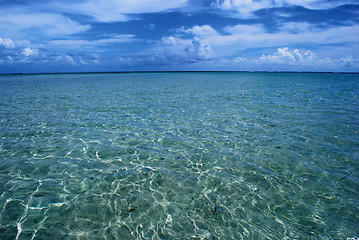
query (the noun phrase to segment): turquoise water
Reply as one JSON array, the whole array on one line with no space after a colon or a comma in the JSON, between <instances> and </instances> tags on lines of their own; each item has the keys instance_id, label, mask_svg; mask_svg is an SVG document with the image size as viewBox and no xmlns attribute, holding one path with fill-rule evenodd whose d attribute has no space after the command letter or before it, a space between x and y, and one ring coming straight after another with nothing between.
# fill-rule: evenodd
<instances>
[{"instance_id":1,"label":"turquoise water","mask_svg":"<svg viewBox=\"0 0 359 240\"><path fill-rule=\"evenodd\" d=\"M131 73L125 74L75 74L0 76L0 239L343 239L359 236L359 74L269 73Z\"/></svg>"}]
</instances>

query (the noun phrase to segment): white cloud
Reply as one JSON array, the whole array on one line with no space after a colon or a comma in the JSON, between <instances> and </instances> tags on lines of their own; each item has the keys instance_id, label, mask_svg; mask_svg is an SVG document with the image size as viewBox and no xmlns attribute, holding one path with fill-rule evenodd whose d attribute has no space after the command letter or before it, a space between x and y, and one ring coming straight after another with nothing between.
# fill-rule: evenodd
<instances>
[{"instance_id":1,"label":"white cloud","mask_svg":"<svg viewBox=\"0 0 359 240\"><path fill-rule=\"evenodd\" d=\"M14 42L10 39L6 38L1 38L0 36L0 46L2 46L6 48L14 48L15 46Z\"/></svg>"},{"instance_id":2,"label":"white cloud","mask_svg":"<svg viewBox=\"0 0 359 240\"><path fill-rule=\"evenodd\" d=\"M334 1L320 0L282 0L278 2L280 6L293 5L300 6L311 9L328 9L336 7L341 5L348 4L357 3L357 1L355 0L338 0Z\"/></svg>"},{"instance_id":3,"label":"white cloud","mask_svg":"<svg viewBox=\"0 0 359 240\"><path fill-rule=\"evenodd\" d=\"M31 57L34 57L38 55L39 51L36 46L32 46L30 42L28 41L13 41L12 39L8 38L1 38L0 36L0 51L1 63L27 62Z\"/></svg>"},{"instance_id":4,"label":"white cloud","mask_svg":"<svg viewBox=\"0 0 359 240\"><path fill-rule=\"evenodd\" d=\"M156 45L146 51L146 53L138 53L130 55L122 55L117 57L119 64L123 66L142 66L151 67L155 66L157 67L172 66L201 65L202 63L212 61L215 55L210 46L210 45L197 37L195 37L192 39L184 39L172 36L163 37L160 42L157 42Z\"/></svg>"},{"instance_id":5,"label":"white cloud","mask_svg":"<svg viewBox=\"0 0 359 240\"><path fill-rule=\"evenodd\" d=\"M219 57L223 57L225 58L231 55L251 49L280 47L287 46L304 45L308 46L335 45L341 46L340 54L349 54L351 50L359 46L357 30L359 25L347 26L343 26L332 28L320 28L314 25L305 22L299 23L285 23L281 25L277 32L268 32L262 24L248 25L241 24L232 26L228 26L222 29L226 34L221 34L210 26L209 25L197 26L187 29L182 28L181 32L190 33L206 42L210 44Z\"/></svg>"},{"instance_id":6,"label":"white cloud","mask_svg":"<svg viewBox=\"0 0 359 240\"><path fill-rule=\"evenodd\" d=\"M67 48L76 48L78 49L92 47L96 47L102 45L112 44L129 42L136 41L138 40L134 39L135 35L131 34L123 34L121 35L115 35L110 38L106 38L94 40L55 40L49 41L50 46L51 45L55 45L60 46Z\"/></svg>"},{"instance_id":7,"label":"white cloud","mask_svg":"<svg viewBox=\"0 0 359 240\"><path fill-rule=\"evenodd\" d=\"M159 43L152 50L153 52L158 53L162 51L165 55L169 56L170 55L183 55L185 51L185 49L189 47L191 44L191 40L189 39L183 39L178 37L170 36L168 37L163 37Z\"/></svg>"},{"instance_id":8,"label":"white cloud","mask_svg":"<svg viewBox=\"0 0 359 240\"><path fill-rule=\"evenodd\" d=\"M74 65L76 64L72 56L66 55L64 56L59 56L57 59L57 60L63 62L61 61L68 62L70 64Z\"/></svg>"},{"instance_id":9,"label":"white cloud","mask_svg":"<svg viewBox=\"0 0 359 240\"><path fill-rule=\"evenodd\" d=\"M152 23L148 23L144 25L143 24L143 28L151 30L154 30L156 27L156 25Z\"/></svg>"},{"instance_id":10,"label":"white cloud","mask_svg":"<svg viewBox=\"0 0 359 240\"><path fill-rule=\"evenodd\" d=\"M215 55L210 46L208 43L203 43L202 40L196 37L195 37L192 42L191 47L190 45L187 49L186 47L186 52L188 53L188 57L192 58L190 59L205 60L209 60L214 58L215 56Z\"/></svg>"},{"instance_id":11,"label":"white cloud","mask_svg":"<svg viewBox=\"0 0 359 240\"><path fill-rule=\"evenodd\" d=\"M283 32L295 34L309 32L321 31L317 27L312 25L312 24L305 22L285 22L287 23L282 23L280 27L279 25L279 30L281 30Z\"/></svg>"},{"instance_id":12,"label":"white cloud","mask_svg":"<svg viewBox=\"0 0 359 240\"><path fill-rule=\"evenodd\" d=\"M232 59L220 60L225 65L234 68L240 68L246 70L265 70L294 71L357 71L359 68L359 58L355 58L352 56L348 56L340 58L320 57L309 50L305 49L291 49L287 46L282 48L278 48L274 53L263 54L259 57L247 58L239 56Z\"/></svg>"},{"instance_id":13,"label":"white cloud","mask_svg":"<svg viewBox=\"0 0 359 240\"><path fill-rule=\"evenodd\" d=\"M207 61L213 59L215 55L211 48L209 43L205 42L198 37L194 37L192 40L188 39L183 39L176 37L171 36L162 38L162 42L164 46L164 54L169 58L176 59L182 62L190 62ZM161 46L155 51L159 52L162 47Z\"/></svg>"},{"instance_id":14,"label":"white cloud","mask_svg":"<svg viewBox=\"0 0 359 240\"><path fill-rule=\"evenodd\" d=\"M200 25L196 25L191 28L187 29L181 28L182 29L178 30L186 33L190 33L196 36L202 37L201 38L214 36L219 35L216 30L209 25L205 25L199 26Z\"/></svg>"},{"instance_id":15,"label":"white cloud","mask_svg":"<svg viewBox=\"0 0 359 240\"><path fill-rule=\"evenodd\" d=\"M253 17L253 12L258 10L278 7L293 6L301 6L310 9L327 9L339 6L345 4L356 3L356 0L340 0L336 1L316 0L275 0L277 1L269 0L216 0L211 4L216 8L226 11L232 11L237 12L239 17L246 18Z\"/></svg>"},{"instance_id":16,"label":"white cloud","mask_svg":"<svg viewBox=\"0 0 359 240\"><path fill-rule=\"evenodd\" d=\"M239 25L229 26L225 27L224 30L228 33L232 34L251 35L262 34L266 33L266 29L260 24L247 25L241 24L237 24Z\"/></svg>"},{"instance_id":17,"label":"white cloud","mask_svg":"<svg viewBox=\"0 0 359 240\"><path fill-rule=\"evenodd\" d=\"M96 55L92 54L86 55L76 55L68 54L64 53L66 54L44 55L39 58L39 62L48 64L50 66L54 66L63 65L67 66L68 65L76 66L92 64L99 64L100 62L100 57Z\"/></svg>"},{"instance_id":18,"label":"white cloud","mask_svg":"<svg viewBox=\"0 0 359 240\"><path fill-rule=\"evenodd\" d=\"M6 36L17 38L22 38L27 37L43 39L43 37L64 37L64 36L87 31L91 27L88 25L83 25L76 22L60 14L50 13L28 13L23 10L1 9L0 12L0 31Z\"/></svg>"},{"instance_id":19,"label":"white cloud","mask_svg":"<svg viewBox=\"0 0 359 240\"><path fill-rule=\"evenodd\" d=\"M61 64L59 65L64 65L68 64L73 65L77 65L96 64L100 63L100 57L94 54L90 54L86 52L85 54L75 53L77 54L68 54L72 51L68 46L76 42L67 42L57 43L59 44L58 48L48 47L51 45L35 45L28 41L14 41L8 38L0 38L0 55L1 57L0 64L8 64L12 65L16 64L29 63L29 62L39 64L46 63L50 65ZM96 44L108 44L105 42L112 42L112 40L107 39L103 39ZM88 43L85 40L85 44L95 44L93 43ZM76 44L80 44L77 41ZM48 50L52 48L52 51Z\"/></svg>"},{"instance_id":20,"label":"white cloud","mask_svg":"<svg viewBox=\"0 0 359 240\"><path fill-rule=\"evenodd\" d=\"M213 4L213 6L222 10L229 11L235 11L239 13L240 17L247 18L252 16L252 12L259 10L259 9L268 8L272 7L273 5L272 1L266 0L255 1L253 0L216 0Z\"/></svg>"},{"instance_id":21,"label":"white cloud","mask_svg":"<svg viewBox=\"0 0 359 240\"><path fill-rule=\"evenodd\" d=\"M349 67L347 68L354 67L358 72L359 66L359 58L354 58L353 56L349 56L348 54L348 56L338 59L339 60L334 60L335 63L342 64L345 66L343 67Z\"/></svg>"},{"instance_id":22,"label":"white cloud","mask_svg":"<svg viewBox=\"0 0 359 240\"><path fill-rule=\"evenodd\" d=\"M127 21L132 18L127 15L128 14L151 13L167 11L173 9L183 7L187 4L187 0L135 0L109 0L105 1L101 0L88 0L78 3L63 3L60 1L56 2L57 7L67 12L81 14L93 17L98 21L102 22L106 22Z\"/></svg>"},{"instance_id":23,"label":"white cloud","mask_svg":"<svg viewBox=\"0 0 359 240\"><path fill-rule=\"evenodd\" d=\"M77 15L91 17L93 21L106 22L127 21L135 18L135 16L130 14L151 13L167 11L187 6L187 0L135 0L108 0L104 1L100 0L82 0L78 1L54 0L53 1L41 2L36 1L31 3L3 4L0 8L0 31L3 37L15 39L30 39L34 41L40 41L59 38L64 39L71 35L88 31L92 27L88 24L83 24L75 20L72 16ZM155 29L154 24L149 24L145 26L150 29Z\"/></svg>"},{"instance_id":24,"label":"white cloud","mask_svg":"<svg viewBox=\"0 0 359 240\"><path fill-rule=\"evenodd\" d=\"M296 63L304 64L308 64L312 63L315 58L314 54L310 51L302 51L302 52L297 49L296 49L292 51L287 47L283 48L278 48L276 53L275 53L271 55L264 55L264 54L259 58L261 62L268 63L289 64L298 64Z\"/></svg>"},{"instance_id":25,"label":"white cloud","mask_svg":"<svg viewBox=\"0 0 359 240\"><path fill-rule=\"evenodd\" d=\"M249 60L246 58L240 57L236 57L234 60L235 63L247 62Z\"/></svg>"},{"instance_id":26,"label":"white cloud","mask_svg":"<svg viewBox=\"0 0 359 240\"><path fill-rule=\"evenodd\" d=\"M162 38L162 42L166 45L171 45L173 46L177 45L178 41L183 41L182 39L175 37L172 36L168 37L164 37Z\"/></svg>"},{"instance_id":27,"label":"white cloud","mask_svg":"<svg viewBox=\"0 0 359 240\"><path fill-rule=\"evenodd\" d=\"M22 53L25 57L34 56L38 55L38 51L37 49L33 49L29 47L25 48L24 48L22 52Z\"/></svg>"}]
</instances>

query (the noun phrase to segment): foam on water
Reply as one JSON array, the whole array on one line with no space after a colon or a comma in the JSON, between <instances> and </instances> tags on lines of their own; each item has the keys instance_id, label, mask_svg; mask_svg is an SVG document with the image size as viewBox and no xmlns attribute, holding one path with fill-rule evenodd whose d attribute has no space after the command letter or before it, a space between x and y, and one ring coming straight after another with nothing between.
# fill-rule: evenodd
<instances>
[{"instance_id":1,"label":"foam on water","mask_svg":"<svg viewBox=\"0 0 359 240\"><path fill-rule=\"evenodd\" d=\"M0 76L0 238L5 239L343 239L359 236L358 228L359 150L359 75L330 74L268 73L148 73L144 74L100 74Z\"/></svg>"}]
</instances>

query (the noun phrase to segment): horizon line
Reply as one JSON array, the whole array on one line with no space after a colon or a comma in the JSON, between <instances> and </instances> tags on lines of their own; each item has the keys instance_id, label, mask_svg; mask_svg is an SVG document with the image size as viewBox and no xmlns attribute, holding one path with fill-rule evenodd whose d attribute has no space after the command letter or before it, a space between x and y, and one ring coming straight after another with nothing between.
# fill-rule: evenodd
<instances>
[{"instance_id":1,"label":"horizon line","mask_svg":"<svg viewBox=\"0 0 359 240\"><path fill-rule=\"evenodd\" d=\"M145 70L141 70L137 71L95 71L91 72L87 71L71 72L44 72L24 73L20 72L8 73L0 73L0 75L36 75L59 74L106 74L117 73L121 74L132 73L321 73L344 74L359 74L359 70L358 72L346 72L338 71L340 72L330 71L249 71L243 70L241 71L233 70L180 70Z\"/></svg>"}]
</instances>

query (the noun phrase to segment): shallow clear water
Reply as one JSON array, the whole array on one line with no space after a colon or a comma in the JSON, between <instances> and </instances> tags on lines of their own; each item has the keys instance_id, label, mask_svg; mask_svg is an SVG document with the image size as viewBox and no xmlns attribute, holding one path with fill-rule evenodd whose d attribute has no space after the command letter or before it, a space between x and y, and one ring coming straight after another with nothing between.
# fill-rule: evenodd
<instances>
[{"instance_id":1,"label":"shallow clear water","mask_svg":"<svg viewBox=\"0 0 359 240\"><path fill-rule=\"evenodd\" d=\"M135 73L131 74L77 74L0 76L0 239L342 239L359 236L359 75L296 73Z\"/></svg>"}]
</instances>

